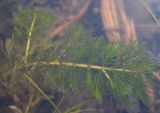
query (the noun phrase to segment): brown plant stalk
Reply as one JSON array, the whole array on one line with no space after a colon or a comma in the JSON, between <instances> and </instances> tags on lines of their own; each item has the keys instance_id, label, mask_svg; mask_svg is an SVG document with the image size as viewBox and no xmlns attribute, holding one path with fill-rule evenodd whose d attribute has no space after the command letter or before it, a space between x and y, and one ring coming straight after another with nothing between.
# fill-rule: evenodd
<instances>
[{"instance_id":1,"label":"brown plant stalk","mask_svg":"<svg viewBox=\"0 0 160 113\"><path fill-rule=\"evenodd\" d=\"M73 23L77 21L84 15L88 8L90 3L91 3L91 0L87 0L86 2L85 0L85 3L83 7L81 8L77 14L66 17L67 18L63 21L65 22L63 22L59 25L55 27L50 28L49 32L50 30L50 32L48 37L52 39L53 38L54 38L65 31L66 29L67 28Z\"/></svg>"},{"instance_id":2,"label":"brown plant stalk","mask_svg":"<svg viewBox=\"0 0 160 113\"><path fill-rule=\"evenodd\" d=\"M104 29L107 30L106 33L106 35L110 42L116 42L120 41L120 37L124 37L124 40L127 46L130 42L132 42L136 40L136 33L135 26L133 22L134 21L129 20L126 15L124 10L124 6L122 5L121 7L117 7L116 4L115 0L101 0L101 13ZM146 79L145 77L143 82L145 87L146 96L148 97L149 105L149 109L151 113L155 113L155 101L154 92L151 84L147 78ZM119 17L119 20L116 19ZM121 2L123 2L122 0ZM111 29L113 30L110 30ZM120 31L117 31L118 30Z\"/></svg>"}]
</instances>

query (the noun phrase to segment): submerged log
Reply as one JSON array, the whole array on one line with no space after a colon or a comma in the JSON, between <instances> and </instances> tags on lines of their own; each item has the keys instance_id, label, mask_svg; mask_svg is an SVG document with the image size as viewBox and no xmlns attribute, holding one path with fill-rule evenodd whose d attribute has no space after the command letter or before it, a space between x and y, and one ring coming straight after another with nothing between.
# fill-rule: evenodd
<instances>
[{"instance_id":1,"label":"submerged log","mask_svg":"<svg viewBox=\"0 0 160 113\"><path fill-rule=\"evenodd\" d=\"M115 0L101 0L101 13L103 24L107 37L110 42L116 42L122 40L123 40L127 43L132 42L130 41L134 41L136 40L136 36L135 27L133 21L129 19L128 18L125 13L122 2L121 0L120 4L121 2L121 6L117 6Z\"/></svg>"},{"instance_id":2,"label":"submerged log","mask_svg":"<svg viewBox=\"0 0 160 113\"><path fill-rule=\"evenodd\" d=\"M115 42L120 40L120 35L118 31L117 31L119 28L118 16L117 14L115 5L114 0L101 0L101 15L104 27L104 29L106 33L108 40L112 42Z\"/></svg>"},{"instance_id":3,"label":"submerged log","mask_svg":"<svg viewBox=\"0 0 160 113\"><path fill-rule=\"evenodd\" d=\"M136 41L137 38L135 26L132 20L131 20L127 17L124 8L125 10L123 3L122 3L123 1L119 2L121 3L120 5L122 6L116 6L118 3L117 4L115 3L119 1L113 0L101 0L101 14L104 28L106 31L106 35L109 41L112 42L116 42L122 40L124 40L127 46L130 43L134 41ZM146 95L148 99L149 105L149 109L151 113L155 113L155 101L154 92L151 84L147 78L144 78L143 85L144 83Z\"/></svg>"},{"instance_id":4,"label":"submerged log","mask_svg":"<svg viewBox=\"0 0 160 113\"><path fill-rule=\"evenodd\" d=\"M67 28L73 23L77 21L84 15L88 8L91 1L92 0L87 0L86 2L85 0L83 7L81 7L77 13L68 15L68 16L63 18L66 18L62 21L64 22L58 23L57 22L57 26L52 26L54 27L50 28L49 32L50 32L48 37L50 38L54 38L66 30L66 28Z\"/></svg>"}]
</instances>

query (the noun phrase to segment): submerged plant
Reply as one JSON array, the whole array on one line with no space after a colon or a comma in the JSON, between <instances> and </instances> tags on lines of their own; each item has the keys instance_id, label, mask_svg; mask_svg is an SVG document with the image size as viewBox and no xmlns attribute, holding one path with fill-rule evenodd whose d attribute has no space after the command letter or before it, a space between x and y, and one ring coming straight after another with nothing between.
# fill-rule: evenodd
<instances>
[{"instance_id":1,"label":"submerged plant","mask_svg":"<svg viewBox=\"0 0 160 113\"><path fill-rule=\"evenodd\" d=\"M142 82L145 77L151 74L153 67L152 62L144 55L142 47L135 43L125 46L119 43L107 43L98 38L92 36L85 32L82 26L78 25L73 26L66 31L64 38L53 41L52 40L46 41L45 37L37 39L37 34L43 30L38 28L44 25L42 21L47 25L49 21L46 24L46 18L39 14L30 12L24 11L20 8L20 16L15 19L15 25L17 24L15 30L14 37L6 41L7 56L2 60L0 70L0 78L1 84L11 90L8 91L18 92L20 88L28 88L32 92L34 88L40 92L54 107L56 113L62 113L44 92L43 90L46 85L51 87L53 91L59 91L65 93L69 92L80 93L79 91L88 90L90 94L94 95L96 99L101 100L109 88L112 91L114 96L120 98L123 102L128 102L130 94L135 93L140 99L145 100L145 96ZM44 78L40 81L39 78ZM26 14L31 14L29 16ZM3 89L0 91L3 92ZM29 22L30 24L26 23Z\"/></svg>"}]
</instances>

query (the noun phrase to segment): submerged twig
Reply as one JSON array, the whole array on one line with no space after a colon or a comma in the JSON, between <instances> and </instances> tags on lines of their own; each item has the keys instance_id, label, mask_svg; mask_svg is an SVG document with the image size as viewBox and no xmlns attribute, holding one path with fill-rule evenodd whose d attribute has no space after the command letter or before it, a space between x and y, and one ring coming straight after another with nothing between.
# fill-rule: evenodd
<instances>
[{"instance_id":1,"label":"submerged twig","mask_svg":"<svg viewBox=\"0 0 160 113\"><path fill-rule=\"evenodd\" d=\"M152 11L147 5L144 0L140 0L142 4L147 11L152 17L157 24L158 25L160 26L160 23L156 16L154 15Z\"/></svg>"}]
</instances>

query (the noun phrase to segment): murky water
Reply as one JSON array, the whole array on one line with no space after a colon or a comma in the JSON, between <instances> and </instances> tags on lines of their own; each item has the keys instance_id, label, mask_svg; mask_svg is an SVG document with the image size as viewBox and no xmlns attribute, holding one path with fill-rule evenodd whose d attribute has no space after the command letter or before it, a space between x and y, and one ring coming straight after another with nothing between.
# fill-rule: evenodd
<instances>
[{"instance_id":1,"label":"murky water","mask_svg":"<svg viewBox=\"0 0 160 113\"><path fill-rule=\"evenodd\" d=\"M28 8L35 7L39 7L43 9L48 9L48 12L53 12L55 17L55 24L49 28L46 28L47 33L53 35L51 36L60 37L64 35L63 32L65 31L61 30L61 25L62 27L64 22L64 28L66 29L70 26L75 23L81 24L87 32L91 34L94 37L99 37L106 41L107 39L106 33L115 29L119 32L124 32L123 28L112 28L106 31L102 17L101 8L101 0L93 0L89 5L84 14L80 14L80 16L76 16L81 10L85 4L86 0L27 0L23 1L19 0L11 1L13 0L1 0L0 3L0 49L2 49L3 42L7 39L12 37L13 30L14 28L13 19L18 10L18 5L23 5ZM135 32L138 40L146 43L146 50L145 48L146 53L159 62L160 56L160 26L155 21L151 14L146 9L144 5L138 0L123 0L124 4L116 7L123 7L129 21L133 21L135 28ZM154 1L146 0L146 4L153 13L156 19L160 21L160 2L155 0ZM104 98L104 102L100 105L96 103L90 106L100 107L100 106L108 111L114 111L114 105L109 105L107 108L108 100L110 104L116 103L115 100L110 97L112 95L108 95ZM127 112L125 108L120 109L118 113L133 113L132 111L135 113L148 113L146 106L137 101L140 105L135 106L136 110L131 110L131 112ZM39 105L39 110L38 108L37 113L51 113L52 109L50 104L46 101L42 101ZM3 100L4 98L0 96L0 113L10 113L11 111L4 112L4 109L2 112L1 108L9 105L8 103L3 105L2 104L9 101ZM56 28L60 29L56 35L54 35L53 31L49 32ZM159 102L160 95L159 91L155 90ZM122 1L117 0L117 6ZM62 95L58 95L57 98L63 97ZM44 110L40 109L43 105ZM155 83L155 87L157 88L157 83ZM9 103L12 104L12 100L10 100ZM0 54L2 54L1 50ZM112 109L110 108L108 107L112 107ZM81 99L82 98L80 94ZM75 16L75 21L74 19ZM122 20L117 20L120 21ZM77 97L72 97L75 98Z\"/></svg>"}]
</instances>

